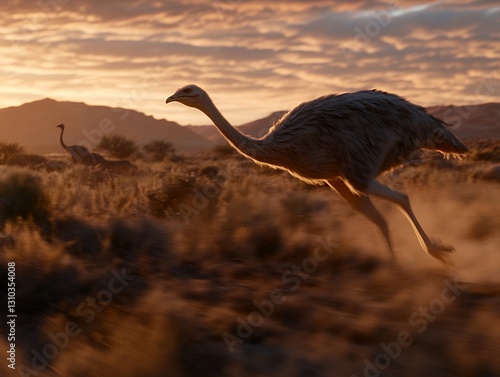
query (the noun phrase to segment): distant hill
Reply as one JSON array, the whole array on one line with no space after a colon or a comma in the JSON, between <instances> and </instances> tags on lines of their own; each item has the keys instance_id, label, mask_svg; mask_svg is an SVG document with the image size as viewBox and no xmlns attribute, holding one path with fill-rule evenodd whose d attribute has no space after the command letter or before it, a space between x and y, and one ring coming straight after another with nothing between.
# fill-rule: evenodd
<instances>
[{"instance_id":1,"label":"distant hill","mask_svg":"<svg viewBox=\"0 0 500 377\"><path fill-rule=\"evenodd\" d=\"M500 103L488 103L474 106L436 106L427 108L428 112L452 125L451 131L459 137L463 139L478 139L487 138L500 139ZM237 127L240 131L250 136L256 137L260 137L264 135L272 124L282 117L287 112L281 111L273 113L269 116ZM214 142L223 143L223 138L214 126L188 126L191 130Z\"/></svg>"},{"instance_id":2,"label":"distant hill","mask_svg":"<svg viewBox=\"0 0 500 377\"><path fill-rule=\"evenodd\" d=\"M61 102L50 99L44 99L14 107L0 109L0 141L7 142L19 142L28 152L43 154L62 151L59 142L59 129L55 126L63 122L66 126L65 141L68 145L80 144L95 149L101 137L115 133L123 135L135 141L140 145L152 140L165 140L174 144L177 151L183 153L188 153L213 148L213 143L177 123L164 120L159 120L136 111L119 108L113 108L102 106L92 106L77 102Z\"/></svg>"},{"instance_id":3,"label":"distant hill","mask_svg":"<svg viewBox=\"0 0 500 377\"><path fill-rule=\"evenodd\" d=\"M447 123L453 126L451 131L460 138L464 139L481 139L485 138L500 139L500 103L486 103L486 104L467 106L437 106L427 108L428 112L441 119Z\"/></svg>"}]
</instances>

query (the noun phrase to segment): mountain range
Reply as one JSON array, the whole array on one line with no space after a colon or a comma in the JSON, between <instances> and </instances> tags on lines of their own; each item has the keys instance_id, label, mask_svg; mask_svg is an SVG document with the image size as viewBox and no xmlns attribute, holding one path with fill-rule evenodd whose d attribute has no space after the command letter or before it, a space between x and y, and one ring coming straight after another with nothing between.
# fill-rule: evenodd
<instances>
[{"instance_id":1,"label":"mountain range","mask_svg":"<svg viewBox=\"0 0 500 377\"><path fill-rule=\"evenodd\" d=\"M63 122L66 127L64 138L65 143L69 145L82 145L94 151L103 135L119 134L131 139L141 145L153 140L165 140L173 144L179 153L189 153L212 148L214 144L185 127L163 119L158 119L133 110L100 106L92 106L78 102L61 102L46 98L19 106L0 109L0 142L16 142L23 146L28 152L44 154L62 151L59 141L60 130L55 126Z\"/></svg>"},{"instance_id":2,"label":"mountain range","mask_svg":"<svg viewBox=\"0 0 500 377\"><path fill-rule=\"evenodd\" d=\"M0 142L15 142L25 147L28 152L43 154L61 152L59 141L59 130L55 126L61 123L66 124L65 141L68 145L80 144L95 150L102 136L116 133L131 139L141 145L153 140L165 140L173 144L179 153L191 153L210 149L225 142L215 126L182 126L174 122L163 119L157 119L134 110L101 106L93 106L78 102L57 101L47 98L18 106L0 109ZM450 130L463 140L489 138L500 139L500 103L487 103L473 106L436 106L427 108L428 112L442 119L452 126ZM266 117L238 126L239 131L253 137L262 137L273 123L280 119L287 111L278 111Z\"/></svg>"}]
</instances>

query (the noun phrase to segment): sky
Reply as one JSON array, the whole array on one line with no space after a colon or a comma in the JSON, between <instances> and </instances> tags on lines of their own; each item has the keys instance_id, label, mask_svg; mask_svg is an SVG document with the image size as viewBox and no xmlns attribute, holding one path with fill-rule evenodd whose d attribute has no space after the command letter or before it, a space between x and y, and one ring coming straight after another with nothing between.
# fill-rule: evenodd
<instances>
[{"instance_id":1,"label":"sky","mask_svg":"<svg viewBox=\"0 0 500 377\"><path fill-rule=\"evenodd\" d=\"M170 1L148 0L36 0L3 0L0 4L0 54L2 61L0 68L0 107L14 106L48 97L62 101L76 101L94 105L132 108L158 118L172 120L184 125L211 124L204 114L180 104L165 105L164 100L178 88L187 84L197 84L205 89L228 120L236 125L264 117L274 111L290 109L302 102L330 93L341 93L374 88L398 94L422 106L500 102L500 4L498 0L433 1L409 1L283 0L186 0Z\"/></svg>"}]
</instances>

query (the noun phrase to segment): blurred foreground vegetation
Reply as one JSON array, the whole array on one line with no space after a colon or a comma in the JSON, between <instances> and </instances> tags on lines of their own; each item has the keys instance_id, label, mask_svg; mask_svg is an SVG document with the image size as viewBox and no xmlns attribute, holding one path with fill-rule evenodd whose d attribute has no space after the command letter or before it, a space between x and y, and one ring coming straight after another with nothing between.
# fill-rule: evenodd
<instances>
[{"instance_id":1,"label":"blurred foreground vegetation","mask_svg":"<svg viewBox=\"0 0 500 377\"><path fill-rule=\"evenodd\" d=\"M422 252L405 219L389 204L377 202L393 230L401 268L391 268L385 250L372 225L327 188L307 186L283 172L260 167L222 148L195 156L172 159L172 146L166 143L149 146L153 158L134 160L137 171L123 172L78 165L27 154L11 145L0 150L0 264L2 309L7 307L7 262L16 262L16 371L9 369L4 361L0 367L1 376L156 376L404 376L500 376L498 357L500 349L500 285L493 278L500 262L499 173L500 150L494 141L475 142L472 154L463 161L447 160L430 153L420 161L381 178L395 188L409 192L417 212L426 215L423 225L456 246L457 271L448 271ZM0 345L3 352L8 350L6 321L2 321Z\"/></svg>"}]
</instances>

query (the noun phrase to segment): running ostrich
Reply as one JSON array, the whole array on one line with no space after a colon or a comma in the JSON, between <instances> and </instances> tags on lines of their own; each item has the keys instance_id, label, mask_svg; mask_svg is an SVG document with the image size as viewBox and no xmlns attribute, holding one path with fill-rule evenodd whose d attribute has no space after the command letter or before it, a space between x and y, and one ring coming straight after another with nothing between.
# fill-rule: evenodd
<instances>
[{"instance_id":1,"label":"running ostrich","mask_svg":"<svg viewBox=\"0 0 500 377\"><path fill-rule=\"evenodd\" d=\"M60 124L55 127L61 128L60 139L60 143L63 148L71 155L72 159L75 163L82 163L90 165L103 164L105 161L104 157L96 153L90 152L86 147L78 145L68 146L64 143L63 139L63 135L65 128L65 124Z\"/></svg>"},{"instance_id":2,"label":"running ostrich","mask_svg":"<svg viewBox=\"0 0 500 377\"><path fill-rule=\"evenodd\" d=\"M392 261L395 257L387 222L371 202L370 195L395 203L407 216L422 247L427 253L448 266L453 266L451 255L455 248L429 238L414 215L407 195L389 188L378 181L376 176L409 160L412 152L421 149L436 150L447 156L452 155L459 156L467 152L468 148L445 128L445 123L429 114L421 107L415 105L396 95L375 90L324 96L301 104L286 114L272 126L266 135L259 139L254 139L241 134L224 118L205 91L193 84L179 89L167 99L166 103L177 101L185 105L199 109L209 117L228 142L243 155L259 164L281 169L310 184L327 184L341 195L347 202L377 225L385 239Z\"/></svg>"}]
</instances>

